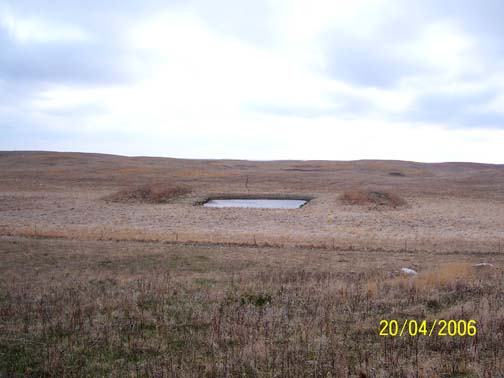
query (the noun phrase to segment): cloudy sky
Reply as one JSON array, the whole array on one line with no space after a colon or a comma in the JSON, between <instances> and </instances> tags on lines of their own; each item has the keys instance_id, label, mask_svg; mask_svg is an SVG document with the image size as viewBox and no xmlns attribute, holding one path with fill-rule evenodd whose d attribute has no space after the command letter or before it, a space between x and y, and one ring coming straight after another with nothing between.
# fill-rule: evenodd
<instances>
[{"instance_id":1,"label":"cloudy sky","mask_svg":"<svg viewBox=\"0 0 504 378\"><path fill-rule=\"evenodd\" d=\"M292 159L394 159L424 161L467 161L504 163L504 2L500 0L403 0L258 0L250 1L228 0L86 0L0 0L0 150L46 150L100 152L128 155L149 155L192 158Z\"/></svg>"}]
</instances>

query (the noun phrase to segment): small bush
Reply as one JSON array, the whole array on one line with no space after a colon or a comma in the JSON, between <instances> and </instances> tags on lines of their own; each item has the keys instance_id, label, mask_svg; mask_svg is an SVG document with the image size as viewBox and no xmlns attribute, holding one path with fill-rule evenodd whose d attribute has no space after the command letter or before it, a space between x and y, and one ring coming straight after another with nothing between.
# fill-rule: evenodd
<instances>
[{"instance_id":1,"label":"small bush","mask_svg":"<svg viewBox=\"0 0 504 378\"><path fill-rule=\"evenodd\" d=\"M240 299L240 303L241 305L252 304L257 307L262 307L266 305L267 304L271 304L272 299L271 295L266 293L267 294L247 294L243 295Z\"/></svg>"},{"instance_id":2,"label":"small bush","mask_svg":"<svg viewBox=\"0 0 504 378\"><path fill-rule=\"evenodd\" d=\"M190 193L191 189L187 187L161 184L156 184L152 185L146 185L135 188L124 189L103 198L108 201L122 203L165 203Z\"/></svg>"},{"instance_id":3,"label":"small bush","mask_svg":"<svg viewBox=\"0 0 504 378\"><path fill-rule=\"evenodd\" d=\"M398 195L394 193L387 191L379 191L355 189L346 190L342 195L341 199L345 202L349 204L356 205L368 206L376 208L395 208L406 205L406 201Z\"/></svg>"},{"instance_id":4,"label":"small bush","mask_svg":"<svg viewBox=\"0 0 504 378\"><path fill-rule=\"evenodd\" d=\"M392 176L401 177L405 177L405 174L401 172L389 172L389 175Z\"/></svg>"}]
</instances>

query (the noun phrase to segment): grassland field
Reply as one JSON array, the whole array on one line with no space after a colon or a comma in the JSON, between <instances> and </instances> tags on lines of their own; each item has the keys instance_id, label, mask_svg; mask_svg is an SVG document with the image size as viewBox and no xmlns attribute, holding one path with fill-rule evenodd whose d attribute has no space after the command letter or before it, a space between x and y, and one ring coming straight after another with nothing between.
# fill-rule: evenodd
<instances>
[{"instance_id":1,"label":"grassland field","mask_svg":"<svg viewBox=\"0 0 504 378\"><path fill-rule=\"evenodd\" d=\"M108 155L42 152L1 152L0 157L0 377L424 377L504 377L504 166L463 163L425 164L395 161L358 161L354 162L288 161L271 162L183 160L159 158L133 158ZM477 336L379 336L382 319L432 321L436 319L476 320ZM196 205L206 198L220 195L277 196L307 196L314 199L301 209L287 210L206 208ZM154 183L158 185L181 185L191 190L166 203L121 203L104 200L115 192ZM393 208L343 202L342 193L355 190L395 193L405 203ZM417 276L400 273L404 267L416 270Z\"/></svg>"}]
</instances>

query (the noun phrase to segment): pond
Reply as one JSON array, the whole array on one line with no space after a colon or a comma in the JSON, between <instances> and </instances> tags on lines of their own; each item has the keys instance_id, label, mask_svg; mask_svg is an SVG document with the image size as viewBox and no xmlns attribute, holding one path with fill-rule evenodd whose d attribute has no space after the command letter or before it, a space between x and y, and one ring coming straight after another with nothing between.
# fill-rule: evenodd
<instances>
[{"instance_id":1,"label":"pond","mask_svg":"<svg viewBox=\"0 0 504 378\"><path fill-rule=\"evenodd\" d=\"M247 208L256 208L279 209L289 209L300 208L308 202L307 200L299 199L277 199L259 198L255 199L249 198L235 198L231 199L210 199L202 205L205 207L228 208L228 207Z\"/></svg>"}]
</instances>

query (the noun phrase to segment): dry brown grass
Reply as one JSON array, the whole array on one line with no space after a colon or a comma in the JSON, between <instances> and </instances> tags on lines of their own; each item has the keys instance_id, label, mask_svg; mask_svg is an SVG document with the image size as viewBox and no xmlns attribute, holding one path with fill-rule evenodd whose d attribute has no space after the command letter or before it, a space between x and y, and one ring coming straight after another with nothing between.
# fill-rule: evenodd
<instances>
[{"instance_id":1,"label":"dry brown grass","mask_svg":"<svg viewBox=\"0 0 504 378\"><path fill-rule=\"evenodd\" d=\"M456 261L465 258L480 261L477 256L448 255L440 256L384 253L380 254L320 252L309 250L276 250L253 248L166 245L158 243L79 242L12 238L0 240L0 377L7 377L220 377L344 378L351 377L397 378L500 377L504 371L504 322L502 286L502 257L495 255L492 261L498 268L485 272L473 271L468 262L459 266ZM413 319L476 319L478 337L379 337L380 319ZM406 260L423 264L418 277L400 278L401 283L389 275L401 266L394 262Z\"/></svg>"},{"instance_id":2,"label":"dry brown grass","mask_svg":"<svg viewBox=\"0 0 504 378\"><path fill-rule=\"evenodd\" d=\"M397 208L406 205L406 201L396 193L390 191L374 190L368 190L353 188L344 191L340 198L346 203L353 205L367 206L375 209L386 208Z\"/></svg>"},{"instance_id":3,"label":"dry brown grass","mask_svg":"<svg viewBox=\"0 0 504 378\"><path fill-rule=\"evenodd\" d=\"M472 265L466 262L456 262L458 263L442 264L439 268L421 275L418 278L415 282L415 287L419 290L429 290L433 288L461 282L468 282L475 278L475 270Z\"/></svg>"},{"instance_id":4,"label":"dry brown grass","mask_svg":"<svg viewBox=\"0 0 504 378\"><path fill-rule=\"evenodd\" d=\"M167 203L182 196L189 194L191 191L190 187L165 184L150 184L132 188L124 189L103 198L107 201L121 203L150 203L152 204Z\"/></svg>"},{"instance_id":5,"label":"dry brown grass","mask_svg":"<svg viewBox=\"0 0 504 378\"><path fill-rule=\"evenodd\" d=\"M413 292L417 295L420 293L423 295L432 295L437 292L446 290L451 291L456 290L460 286L472 285L475 281L480 280L483 275L490 273L495 273L488 269L479 271L471 263L462 261L455 261L457 262L441 263L413 277L401 274L401 275L392 277L380 283L376 283L373 281L369 282L367 286L378 285L390 285L391 287L400 288Z\"/></svg>"}]
</instances>

